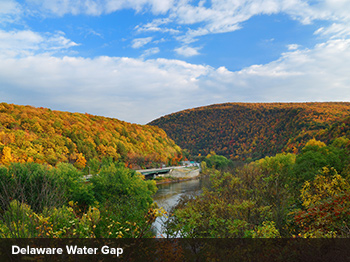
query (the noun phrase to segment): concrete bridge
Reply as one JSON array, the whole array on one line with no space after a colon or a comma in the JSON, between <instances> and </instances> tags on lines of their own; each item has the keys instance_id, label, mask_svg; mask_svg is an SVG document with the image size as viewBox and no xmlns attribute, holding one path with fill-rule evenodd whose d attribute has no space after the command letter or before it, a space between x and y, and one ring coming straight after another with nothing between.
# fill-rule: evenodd
<instances>
[{"instance_id":1,"label":"concrete bridge","mask_svg":"<svg viewBox=\"0 0 350 262\"><path fill-rule=\"evenodd\" d=\"M179 171L182 170L186 168L186 166L170 166L172 167L155 168L151 169L147 169L135 170L135 171L140 173L145 176L146 179L149 179L154 177L158 175L169 174L167 173L172 173L172 175L181 177L182 176L186 174L179 174L177 175L173 173L181 172ZM87 175L85 175L84 178L85 181L89 181L90 179L93 175L91 174ZM173 169L177 169L179 170L175 172L175 170ZM174 170L174 172L172 172L173 170ZM199 168L198 169L199 171Z\"/></svg>"},{"instance_id":2,"label":"concrete bridge","mask_svg":"<svg viewBox=\"0 0 350 262\"><path fill-rule=\"evenodd\" d=\"M157 175L162 174L166 174L170 172L171 170L175 168L176 167L168 167L164 168L159 168L149 169L135 170L135 171L140 173L146 177L144 178L152 178Z\"/></svg>"},{"instance_id":3,"label":"concrete bridge","mask_svg":"<svg viewBox=\"0 0 350 262\"><path fill-rule=\"evenodd\" d=\"M187 177L194 177L199 175L200 170L199 163L198 165L192 166L191 167L185 166L175 166L159 168L149 169L135 170L135 171L140 173L145 176L146 180L147 179L153 178L158 175L168 174L173 177L182 177L180 178Z\"/></svg>"}]
</instances>

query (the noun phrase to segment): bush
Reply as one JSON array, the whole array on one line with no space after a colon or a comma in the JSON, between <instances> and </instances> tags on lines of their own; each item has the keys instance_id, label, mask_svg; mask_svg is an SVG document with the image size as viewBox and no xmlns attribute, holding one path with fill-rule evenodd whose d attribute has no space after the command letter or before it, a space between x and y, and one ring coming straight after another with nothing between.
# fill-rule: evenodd
<instances>
[{"instance_id":1,"label":"bush","mask_svg":"<svg viewBox=\"0 0 350 262\"><path fill-rule=\"evenodd\" d=\"M3 166L0 170L0 201L2 210L8 207L10 200L16 199L22 203L27 203L35 211L41 212L44 207L53 207L62 205L65 201L63 189L59 177L53 175L48 166L46 166L34 163L27 163L23 164L17 163L13 163L7 168Z\"/></svg>"},{"instance_id":2,"label":"bush","mask_svg":"<svg viewBox=\"0 0 350 262\"><path fill-rule=\"evenodd\" d=\"M97 200L102 203L109 201L113 203L115 201L121 199L126 196L135 199L135 203L137 207L143 210L147 208L153 201L152 196L156 191L157 189L154 181L145 181L143 176L138 174L134 171L126 168L122 165L114 164L113 163L107 166L103 166L98 175L91 178L90 181L94 187L92 189Z\"/></svg>"},{"instance_id":3,"label":"bush","mask_svg":"<svg viewBox=\"0 0 350 262\"><path fill-rule=\"evenodd\" d=\"M84 180L83 173L70 164L58 164L56 168L32 163L21 164L17 163L6 167L0 167L0 237L23 237L27 238L38 237L78 237L83 238L90 237L152 237L151 226L156 217L163 214L162 210L154 206L152 196L156 191L155 181L145 181L143 175L137 175L135 171L127 169L121 164L110 163L109 165L103 166L98 175L94 176L89 183Z\"/></svg>"},{"instance_id":4,"label":"bush","mask_svg":"<svg viewBox=\"0 0 350 262\"><path fill-rule=\"evenodd\" d=\"M94 196L91 183L84 183L86 182L82 172L76 169L72 164L64 163L59 163L56 168L52 170L54 176L60 178L60 183L64 192L64 196L67 204L70 200L77 204L85 210L90 206L94 204L96 200Z\"/></svg>"},{"instance_id":5,"label":"bush","mask_svg":"<svg viewBox=\"0 0 350 262\"><path fill-rule=\"evenodd\" d=\"M213 151L211 155L210 153L204 160L209 168L214 168L220 170L225 170L231 167L233 167L233 162L225 157L220 155L216 155Z\"/></svg>"}]
</instances>

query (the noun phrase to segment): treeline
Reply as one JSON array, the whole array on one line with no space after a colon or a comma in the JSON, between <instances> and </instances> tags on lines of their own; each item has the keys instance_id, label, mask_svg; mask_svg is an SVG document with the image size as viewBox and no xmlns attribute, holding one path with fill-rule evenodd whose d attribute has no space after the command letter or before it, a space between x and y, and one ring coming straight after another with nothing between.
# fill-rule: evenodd
<instances>
[{"instance_id":1,"label":"treeline","mask_svg":"<svg viewBox=\"0 0 350 262\"><path fill-rule=\"evenodd\" d=\"M223 158L210 156L202 163L203 172L210 175L211 183L210 189L206 189L202 195L195 197L185 197L178 205L166 226L168 236L176 236L202 238L335 238L350 238L350 140L343 136L334 140L328 145L315 139L310 139L298 154L288 153L283 153L261 159L228 171L221 171L212 167L221 166L226 168L230 160L223 162ZM212 168L207 168L209 162Z\"/></svg>"},{"instance_id":2,"label":"treeline","mask_svg":"<svg viewBox=\"0 0 350 262\"><path fill-rule=\"evenodd\" d=\"M153 237L151 226L156 217L163 214L162 209L158 209L153 202L152 195L157 191L155 181L145 181L142 175L138 175L135 171L128 169L121 163L110 162L99 169L99 175L93 176L88 183L82 173L70 163L60 163L55 167L33 163L13 163L8 166L0 166L0 238L134 238Z\"/></svg>"},{"instance_id":3,"label":"treeline","mask_svg":"<svg viewBox=\"0 0 350 262\"><path fill-rule=\"evenodd\" d=\"M79 169L86 167L89 160L94 162L107 158L125 163L130 167L137 168L154 166L160 163L170 164L175 163L181 159L181 149L168 137L164 131L157 127L132 124L115 119L85 114L54 111L44 108L38 108L1 103L0 108L0 164L7 165L12 162L25 162L46 163L53 166L62 162L72 163Z\"/></svg>"},{"instance_id":4,"label":"treeline","mask_svg":"<svg viewBox=\"0 0 350 262\"><path fill-rule=\"evenodd\" d=\"M305 146L306 142L314 137L327 143L335 137L344 136L350 137L349 123L350 103L332 102L328 103L231 103L206 106L182 111L165 116L151 122L150 125L158 126L166 131L169 137L173 139L182 149L187 149L192 156L207 155L212 151L233 160L256 160L268 156L272 156L280 152L292 152L296 153Z\"/></svg>"}]
</instances>

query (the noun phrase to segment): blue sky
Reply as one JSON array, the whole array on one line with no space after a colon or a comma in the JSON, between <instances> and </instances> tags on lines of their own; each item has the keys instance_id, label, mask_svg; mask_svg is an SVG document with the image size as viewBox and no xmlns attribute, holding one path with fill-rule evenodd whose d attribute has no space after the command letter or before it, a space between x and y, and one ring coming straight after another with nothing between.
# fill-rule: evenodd
<instances>
[{"instance_id":1,"label":"blue sky","mask_svg":"<svg viewBox=\"0 0 350 262\"><path fill-rule=\"evenodd\" d=\"M117 118L129 122L144 124L163 115L189 108L217 103L232 102L286 102L309 101L350 101L350 95L350 0L307 1L303 0L204 0L196 1L180 0L0 0L0 102L47 107L51 109L94 114Z\"/></svg>"}]
</instances>

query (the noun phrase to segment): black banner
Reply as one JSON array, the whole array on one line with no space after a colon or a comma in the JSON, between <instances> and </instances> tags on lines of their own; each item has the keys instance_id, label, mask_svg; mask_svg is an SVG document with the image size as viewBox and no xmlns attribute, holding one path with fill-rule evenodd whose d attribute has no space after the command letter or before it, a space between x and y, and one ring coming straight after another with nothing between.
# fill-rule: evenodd
<instances>
[{"instance_id":1,"label":"black banner","mask_svg":"<svg viewBox=\"0 0 350 262\"><path fill-rule=\"evenodd\" d=\"M350 239L0 239L0 261L114 261L240 261L316 261L350 261Z\"/></svg>"}]
</instances>

